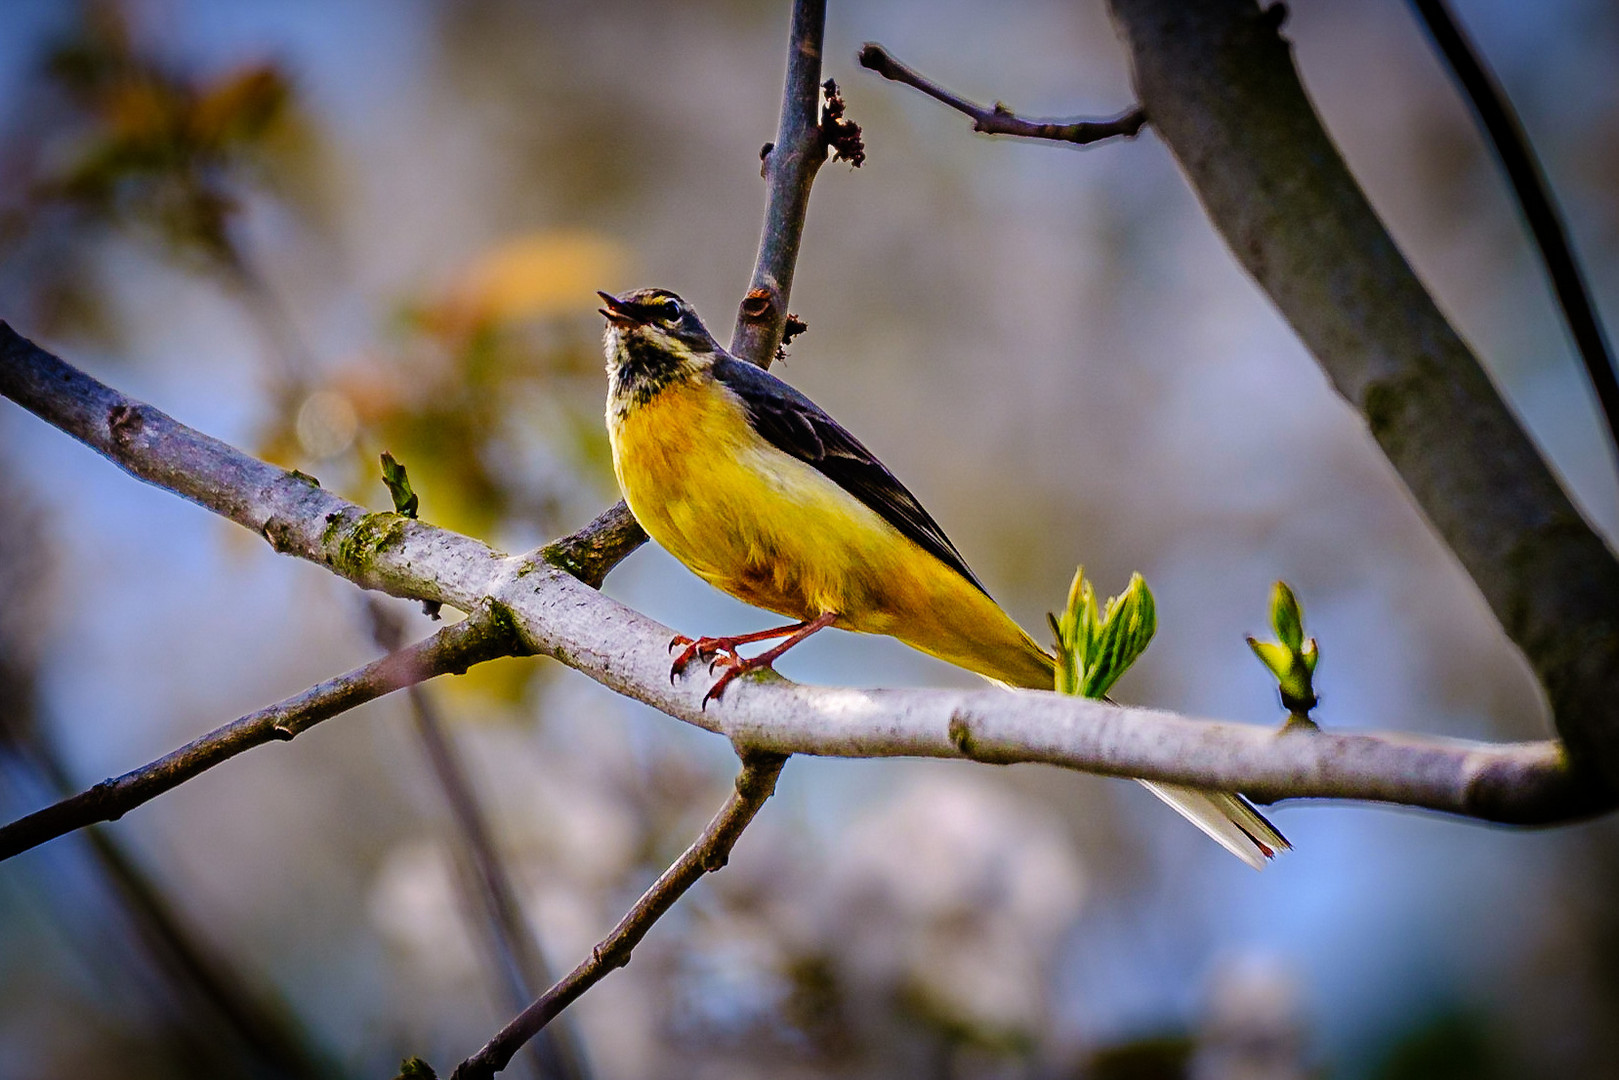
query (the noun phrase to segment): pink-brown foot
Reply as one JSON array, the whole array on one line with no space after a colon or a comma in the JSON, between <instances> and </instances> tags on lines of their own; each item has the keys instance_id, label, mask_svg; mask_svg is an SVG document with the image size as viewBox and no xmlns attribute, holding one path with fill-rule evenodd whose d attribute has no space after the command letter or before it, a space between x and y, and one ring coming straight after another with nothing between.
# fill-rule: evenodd
<instances>
[{"instance_id":1,"label":"pink-brown foot","mask_svg":"<svg viewBox=\"0 0 1619 1080\"><path fill-rule=\"evenodd\" d=\"M694 639L681 635L676 635L671 642L669 647L671 651L677 647L683 646L682 650L673 662L670 673L671 683L695 659L700 658L712 661L717 661L723 653L736 658L737 639L722 637L707 637Z\"/></svg>"},{"instance_id":2,"label":"pink-brown foot","mask_svg":"<svg viewBox=\"0 0 1619 1080\"><path fill-rule=\"evenodd\" d=\"M710 672L723 655L734 661L742 661L736 649L740 645L796 635L802 632L809 623L801 622L781 627L732 636L691 638L684 635L675 635L669 647L671 651L678 646L685 646L671 667L671 683L695 657L710 660Z\"/></svg>"},{"instance_id":3,"label":"pink-brown foot","mask_svg":"<svg viewBox=\"0 0 1619 1080\"><path fill-rule=\"evenodd\" d=\"M804 639L835 622L838 615L829 612L807 621L785 628L727 639L709 639L728 643L730 647L723 650L726 655L717 655L711 660L710 671L716 665L723 665L725 669L705 695L701 704L704 710L710 701L718 699L728 685L737 678L745 674L770 667L775 660ZM783 635L787 638L779 644L751 658L740 657L734 645Z\"/></svg>"}]
</instances>

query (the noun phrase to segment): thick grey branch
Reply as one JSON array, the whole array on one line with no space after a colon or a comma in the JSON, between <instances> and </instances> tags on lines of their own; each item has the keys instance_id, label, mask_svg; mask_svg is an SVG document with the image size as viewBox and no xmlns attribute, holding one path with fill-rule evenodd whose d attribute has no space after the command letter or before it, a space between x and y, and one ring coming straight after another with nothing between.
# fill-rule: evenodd
<instances>
[{"instance_id":1,"label":"thick grey branch","mask_svg":"<svg viewBox=\"0 0 1619 1080\"><path fill-rule=\"evenodd\" d=\"M879 44L867 42L856 57L861 65L888 79L910 86L971 118L974 131L994 135L1008 135L1085 145L1113 138L1134 138L1147 121L1146 113L1134 107L1113 118L1031 119L1016 115L999 102L991 108L972 102L944 88L898 60Z\"/></svg>"},{"instance_id":2,"label":"thick grey branch","mask_svg":"<svg viewBox=\"0 0 1619 1080\"><path fill-rule=\"evenodd\" d=\"M289 740L316 724L390 692L445 673L465 671L472 664L521 651L508 626L479 615L443 629L427 639L221 727L151 763L0 827L0 861L92 823L117 820L125 813L238 754L268 742Z\"/></svg>"},{"instance_id":3,"label":"thick grey branch","mask_svg":"<svg viewBox=\"0 0 1619 1080\"><path fill-rule=\"evenodd\" d=\"M1553 742L1493 746L1411 736L1331 733L1277 736L1273 728L1202 721L1148 709L1114 706L1042 692L841 689L808 687L765 676L740 681L706 711L701 707L708 680L699 676L669 684L667 648L673 631L611 600L543 559L507 557L472 539L391 513L370 513L295 476L185 427L151 406L128 399L0 326L0 392L100 451L128 471L244 524L276 546L362 585L413 599L435 599L464 611L487 607L515 630L528 650L554 657L606 686L692 724L727 736L740 751L851 756L971 757L994 762L1039 761L1092 772L1251 793L1259 798L1326 797L1399 803L1501 821L1546 823L1592 814L1611 807L1613 799L1576 780Z\"/></svg>"},{"instance_id":4,"label":"thick grey branch","mask_svg":"<svg viewBox=\"0 0 1619 1080\"><path fill-rule=\"evenodd\" d=\"M566 1007L612 971L629 963L633 950L660 917L706 873L722 869L741 834L773 791L786 758L780 755L754 754L747 756L729 799L697 840L658 879L590 955L542 995L475 1054L456 1067L450 1080L486 1080L504 1068L518 1049L537 1034Z\"/></svg>"},{"instance_id":5,"label":"thick grey branch","mask_svg":"<svg viewBox=\"0 0 1619 1080\"><path fill-rule=\"evenodd\" d=\"M1139 98L1238 260L1269 294L1346 399L1364 415L1377 441L1426 515L1471 575L1511 640L1525 653L1543 685L1574 766L1599 775L1609 789L1619 791L1619 563L1576 510L1467 347L1439 312L1355 183L1307 99L1274 17L1248 0L1113 0L1113 9L1129 43Z\"/></svg>"}]
</instances>

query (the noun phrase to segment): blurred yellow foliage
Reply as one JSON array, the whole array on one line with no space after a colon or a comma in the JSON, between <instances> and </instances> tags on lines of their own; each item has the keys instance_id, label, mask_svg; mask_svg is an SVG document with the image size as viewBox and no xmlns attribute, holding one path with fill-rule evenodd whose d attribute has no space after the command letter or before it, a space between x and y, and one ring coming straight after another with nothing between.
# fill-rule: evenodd
<instances>
[{"instance_id":1,"label":"blurred yellow foliage","mask_svg":"<svg viewBox=\"0 0 1619 1080\"><path fill-rule=\"evenodd\" d=\"M609 238L582 230L555 230L527 234L500 244L484 252L461 272L433 313L435 328L448 334L466 333L497 324L532 318L580 312L597 306L596 290L616 280L626 260L622 246Z\"/></svg>"}]
</instances>

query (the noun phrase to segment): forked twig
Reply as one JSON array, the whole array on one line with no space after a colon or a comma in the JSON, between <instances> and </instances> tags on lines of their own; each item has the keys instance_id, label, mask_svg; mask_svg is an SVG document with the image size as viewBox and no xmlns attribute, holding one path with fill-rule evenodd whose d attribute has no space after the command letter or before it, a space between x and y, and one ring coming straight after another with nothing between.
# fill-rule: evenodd
<instances>
[{"instance_id":1,"label":"forked twig","mask_svg":"<svg viewBox=\"0 0 1619 1080\"><path fill-rule=\"evenodd\" d=\"M946 89L896 59L879 43L866 43L857 57L860 64L886 78L912 87L971 118L975 131L993 135L1008 135L1085 145L1113 138L1134 138L1148 120L1141 107L1133 107L1113 118L1031 119L1018 116L1001 103L986 107L970 101Z\"/></svg>"}]
</instances>

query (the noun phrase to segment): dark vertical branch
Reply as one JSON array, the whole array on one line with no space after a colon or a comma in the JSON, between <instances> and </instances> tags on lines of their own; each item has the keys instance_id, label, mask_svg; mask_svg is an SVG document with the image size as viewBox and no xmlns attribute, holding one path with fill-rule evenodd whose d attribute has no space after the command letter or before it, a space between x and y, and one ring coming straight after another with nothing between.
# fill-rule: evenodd
<instances>
[{"instance_id":1,"label":"dark vertical branch","mask_svg":"<svg viewBox=\"0 0 1619 1080\"><path fill-rule=\"evenodd\" d=\"M786 77L777 139L765 156L764 168L769 194L756 265L748 294L741 303L729 348L734 355L768 368L781 342L811 186L828 150L820 122L821 66L825 19L825 0L794 0Z\"/></svg>"},{"instance_id":2,"label":"dark vertical branch","mask_svg":"<svg viewBox=\"0 0 1619 1080\"><path fill-rule=\"evenodd\" d=\"M1619 381L1613 356L1596 315L1587 284L1573 254L1565 225L1553 202L1549 186L1519 120L1505 94L1443 0L1411 0L1414 8L1454 75L1509 180L1537 248L1607 424L1610 452L1619 463Z\"/></svg>"},{"instance_id":3,"label":"dark vertical branch","mask_svg":"<svg viewBox=\"0 0 1619 1080\"><path fill-rule=\"evenodd\" d=\"M465 765L425 689L418 684L407 689L408 700L425 755L444 794L461 841L463 881L468 908L482 911L483 938L509 1006L520 1009L526 1005L538 988L554 981L549 965L526 920L511 877L495 845L487 817ZM538 1077L582 1080L590 1074L581 1048L572 1031L564 1026L547 1032L531 1046ZM404 626L382 602L374 597L366 603L377 645L392 652L402 647Z\"/></svg>"},{"instance_id":4,"label":"dark vertical branch","mask_svg":"<svg viewBox=\"0 0 1619 1080\"><path fill-rule=\"evenodd\" d=\"M649 888L613 930L570 974L555 984L473 1056L456 1067L450 1080L488 1080L504 1068L519 1048L538 1033L565 1008L612 971L629 963L633 950L660 917L704 874L724 867L734 844L773 791L787 756L774 754L753 754L745 757L732 794L696 842Z\"/></svg>"}]
</instances>

